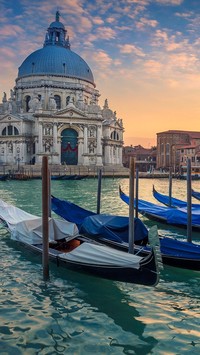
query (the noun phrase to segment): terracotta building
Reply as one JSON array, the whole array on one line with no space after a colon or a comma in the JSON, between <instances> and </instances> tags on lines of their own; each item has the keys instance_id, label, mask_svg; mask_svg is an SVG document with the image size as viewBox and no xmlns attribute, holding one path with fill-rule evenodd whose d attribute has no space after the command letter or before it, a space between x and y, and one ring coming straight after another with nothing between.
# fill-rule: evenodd
<instances>
[{"instance_id":1,"label":"terracotta building","mask_svg":"<svg viewBox=\"0 0 200 355\"><path fill-rule=\"evenodd\" d=\"M129 167L130 157L134 157L135 159L137 169L142 172L152 171L155 169L156 165L156 148L150 148L150 149L142 147L141 145L134 146L130 145L132 146L125 146L123 149L123 153L122 158L123 164L125 167Z\"/></svg>"},{"instance_id":2,"label":"terracotta building","mask_svg":"<svg viewBox=\"0 0 200 355\"><path fill-rule=\"evenodd\" d=\"M194 165L197 161L197 157L194 156L199 152L200 138L200 132L187 131L175 130L170 130L158 133L157 134L157 169L167 169L172 168L174 172L179 172L182 165L185 164L187 157L192 159L190 160Z\"/></svg>"}]
</instances>

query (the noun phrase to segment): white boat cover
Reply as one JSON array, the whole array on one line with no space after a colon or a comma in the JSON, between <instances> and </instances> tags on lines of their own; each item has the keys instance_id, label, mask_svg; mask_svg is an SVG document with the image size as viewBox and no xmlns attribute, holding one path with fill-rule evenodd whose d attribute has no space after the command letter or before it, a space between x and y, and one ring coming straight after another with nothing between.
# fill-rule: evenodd
<instances>
[{"instance_id":1,"label":"white boat cover","mask_svg":"<svg viewBox=\"0 0 200 355\"><path fill-rule=\"evenodd\" d=\"M100 266L121 267L128 267L136 269L140 269L140 262L143 258L137 255L130 254L125 252L121 251L105 246L98 245L85 242L70 252L59 255L60 258L74 262L81 263L89 264L97 266L100 265Z\"/></svg>"},{"instance_id":2,"label":"white boat cover","mask_svg":"<svg viewBox=\"0 0 200 355\"><path fill-rule=\"evenodd\" d=\"M2 200L0 200L0 218L5 221L8 225L9 229L12 230L15 226L18 223L25 220L38 219L38 216L33 215L24 211L21 209L7 203Z\"/></svg>"},{"instance_id":3,"label":"white boat cover","mask_svg":"<svg viewBox=\"0 0 200 355\"><path fill-rule=\"evenodd\" d=\"M77 263L83 263L98 266L117 267L115 268L124 267L128 267L136 269L140 269L140 261L144 258L108 247L85 242L70 252L59 254L59 258L67 260ZM28 244L38 244L42 243L42 218L28 213L14 206L8 204L1 200L0 201L0 218L6 222L11 233L11 238ZM79 234L76 224L64 220L60 220L49 218L49 237L50 241L55 241L63 238L72 239Z\"/></svg>"},{"instance_id":4,"label":"white boat cover","mask_svg":"<svg viewBox=\"0 0 200 355\"><path fill-rule=\"evenodd\" d=\"M11 233L11 239L16 240L30 244L40 244L42 241L42 217L35 216L28 213L14 206L8 204L1 200L0 201L0 218L6 222ZM78 230L77 226L73 223L62 220L55 219L53 218L49 218L49 240L54 241L65 238L71 239L78 235Z\"/></svg>"}]
</instances>

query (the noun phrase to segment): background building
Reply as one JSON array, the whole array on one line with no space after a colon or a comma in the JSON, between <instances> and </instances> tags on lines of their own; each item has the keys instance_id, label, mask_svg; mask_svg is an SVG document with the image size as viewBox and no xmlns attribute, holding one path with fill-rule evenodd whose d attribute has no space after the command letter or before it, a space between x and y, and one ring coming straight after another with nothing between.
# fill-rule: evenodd
<instances>
[{"instance_id":1,"label":"background building","mask_svg":"<svg viewBox=\"0 0 200 355\"><path fill-rule=\"evenodd\" d=\"M122 119L118 119L115 112L110 109L106 99L103 109L98 105L99 93L95 86L92 71L84 60L70 49L69 38L64 26L59 19L59 13L57 11L55 21L50 24L46 34L43 48L31 53L24 61L19 68L14 89L10 91L10 98L4 93L3 100L0 106L0 164L13 164L17 163L24 164L41 164L43 155L48 155L51 164L61 164L90 166L95 165L99 166L114 165L122 166L123 126Z\"/></svg>"},{"instance_id":2,"label":"background building","mask_svg":"<svg viewBox=\"0 0 200 355\"><path fill-rule=\"evenodd\" d=\"M129 167L130 159L130 157L134 157L135 159L136 166L140 172L153 172L156 167L156 147L153 147L149 149L145 148L140 145L136 145L138 146L127 146L123 148L123 164L125 167Z\"/></svg>"},{"instance_id":3,"label":"background building","mask_svg":"<svg viewBox=\"0 0 200 355\"><path fill-rule=\"evenodd\" d=\"M182 166L187 164L187 158L191 158L191 163L194 167L194 165L199 164L200 138L200 132L185 131L173 130L157 133L157 169L167 169L172 168L174 172L180 172Z\"/></svg>"}]
</instances>

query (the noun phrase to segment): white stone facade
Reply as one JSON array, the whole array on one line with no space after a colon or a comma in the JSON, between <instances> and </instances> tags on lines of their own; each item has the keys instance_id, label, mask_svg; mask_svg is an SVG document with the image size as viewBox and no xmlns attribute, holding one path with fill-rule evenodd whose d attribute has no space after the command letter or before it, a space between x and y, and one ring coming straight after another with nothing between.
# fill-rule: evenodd
<instances>
[{"instance_id":1,"label":"white stone facade","mask_svg":"<svg viewBox=\"0 0 200 355\"><path fill-rule=\"evenodd\" d=\"M98 100L100 95L94 84L75 75L72 77L55 73L47 74L28 73L30 75L18 75L14 89L10 91L10 96L8 100L5 92L0 107L0 164L14 164L20 161L20 165L27 164L41 164L43 155L48 155L50 164L59 164L91 166L122 165L123 130L124 131L122 119L118 119L115 112L109 109L107 99L102 109L98 104Z\"/></svg>"}]
</instances>

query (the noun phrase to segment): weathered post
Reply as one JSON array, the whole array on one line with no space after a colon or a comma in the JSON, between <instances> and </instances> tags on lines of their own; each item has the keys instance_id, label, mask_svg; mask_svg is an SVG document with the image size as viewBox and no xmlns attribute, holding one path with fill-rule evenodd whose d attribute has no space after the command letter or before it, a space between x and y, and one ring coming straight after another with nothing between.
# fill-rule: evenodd
<instances>
[{"instance_id":1,"label":"weathered post","mask_svg":"<svg viewBox=\"0 0 200 355\"><path fill-rule=\"evenodd\" d=\"M97 199L97 214L100 214L101 198L101 187L102 175L102 171L103 170L99 169L98 176L98 184Z\"/></svg>"},{"instance_id":2,"label":"weathered post","mask_svg":"<svg viewBox=\"0 0 200 355\"><path fill-rule=\"evenodd\" d=\"M191 161L189 157L187 160L187 241L190 242L192 241L192 213L191 192Z\"/></svg>"},{"instance_id":3,"label":"weathered post","mask_svg":"<svg viewBox=\"0 0 200 355\"><path fill-rule=\"evenodd\" d=\"M170 166L169 171L169 207L171 207L172 192L172 169Z\"/></svg>"},{"instance_id":4,"label":"weathered post","mask_svg":"<svg viewBox=\"0 0 200 355\"><path fill-rule=\"evenodd\" d=\"M134 186L135 168L135 162L133 157L131 157L130 160L130 167L129 186L129 200L130 198L129 205L129 253L134 253Z\"/></svg>"},{"instance_id":5,"label":"weathered post","mask_svg":"<svg viewBox=\"0 0 200 355\"><path fill-rule=\"evenodd\" d=\"M48 158L47 156L43 156L42 163L42 224L43 244L43 252L42 256L43 272L43 278L46 282L49 278L49 225L48 221L49 215L49 175L48 162Z\"/></svg>"},{"instance_id":6,"label":"weathered post","mask_svg":"<svg viewBox=\"0 0 200 355\"><path fill-rule=\"evenodd\" d=\"M138 218L138 206L139 190L139 171L137 167L136 170L136 189L135 196L136 194L135 201L135 217Z\"/></svg>"}]
</instances>

